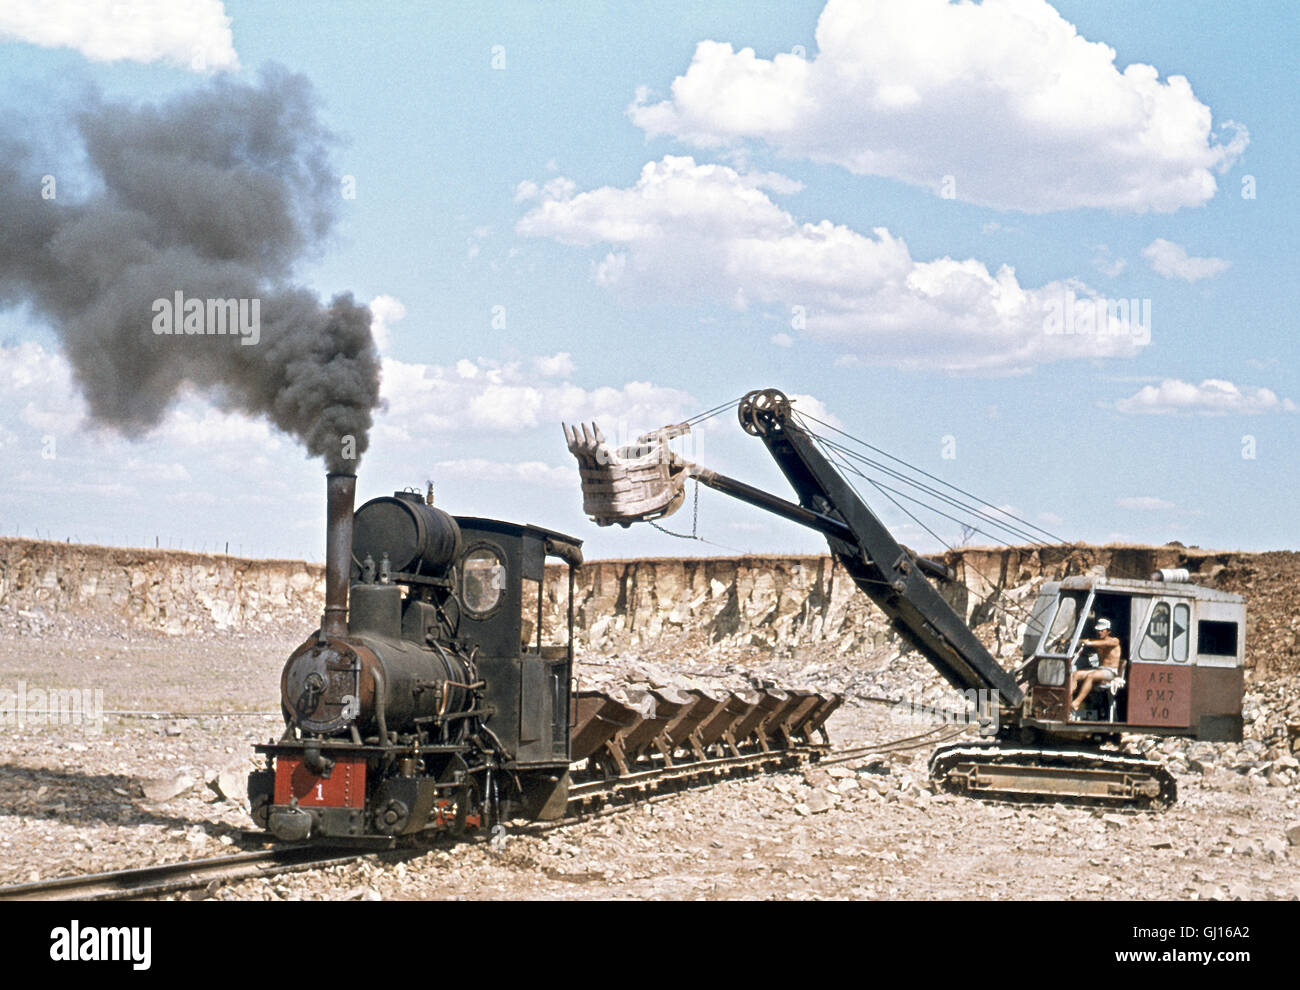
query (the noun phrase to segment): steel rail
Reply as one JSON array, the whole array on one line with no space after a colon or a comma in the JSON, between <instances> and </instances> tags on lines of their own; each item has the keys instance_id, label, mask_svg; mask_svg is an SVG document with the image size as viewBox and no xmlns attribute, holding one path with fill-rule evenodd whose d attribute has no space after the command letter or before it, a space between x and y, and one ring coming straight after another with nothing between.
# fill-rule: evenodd
<instances>
[{"instance_id":1,"label":"steel rail","mask_svg":"<svg viewBox=\"0 0 1300 990\"><path fill-rule=\"evenodd\" d=\"M967 727L943 725L912 736L904 737L889 743L836 751L818 761L819 765L833 765L850 761L872 755L884 755L939 744L964 734ZM953 730L935 740L926 738L946 729Z\"/></svg>"},{"instance_id":2,"label":"steel rail","mask_svg":"<svg viewBox=\"0 0 1300 990\"><path fill-rule=\"evenodd\" d=\"M309 869L346 862L387 850L298 845L92 874L65 877L0 887L0 902L27 901L101 901L156 897L206 886Z\"/></svg>"}]
</instances>

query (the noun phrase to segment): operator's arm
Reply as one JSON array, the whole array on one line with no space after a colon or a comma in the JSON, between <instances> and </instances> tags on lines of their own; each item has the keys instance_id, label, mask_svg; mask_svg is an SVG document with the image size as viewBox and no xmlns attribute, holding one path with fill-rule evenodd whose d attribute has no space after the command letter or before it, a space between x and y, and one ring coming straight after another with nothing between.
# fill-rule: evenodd
<instances>
[{"instance_id":1,"label":"operator's arm","mask_svg":"<svg viewBox=\"0 0 1300 990\"><path fill-rule=\"evenodd\" d=\"M1089 642L1088 645L1097 649L1102 666L1118 670L1121 665L1121 641L1112 634L1104 638Z\"/></svg>"},{"instance_id":2,"label":"operator's arm","mask_svg":"<svg viewBox=\"0 0 1300 990\"><path fill-rule=\"evenodd\" d=\"M1082 645L1091 648L1099 648L1108 649L1119 645L1119 639L1112 635L1107 637L1099 639L1084 639L1080 641Z\"/></svg>"}]
</instances>

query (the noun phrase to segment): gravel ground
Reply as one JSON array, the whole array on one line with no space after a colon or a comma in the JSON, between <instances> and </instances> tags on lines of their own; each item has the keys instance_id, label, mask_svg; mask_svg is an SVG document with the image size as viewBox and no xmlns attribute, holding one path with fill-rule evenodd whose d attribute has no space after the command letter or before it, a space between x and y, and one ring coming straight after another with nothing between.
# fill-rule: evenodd
<instances>
[{"instance_id":1,"label":"gravel ground","mask_svg":"<svg viewBox=\"0 0 1300 990\"><path fill-rule=\"evenodd\" d=\"M676 794L563 828L514 825L503 839L440 843L426 851L219 888L205 896L226 900L325 899L1085 899L1300 899L1300 791L1297 768L1268 715L1296 697L1294 680L1273 681L1248 695L1249 737L1241 745L1128 740L1166 760L1178 777L1181 801L1167 812L1120 814L1056 805L1008 806L931 793L925 776L930 743L911 751L798 772L730 780L708 789ZM186 719L104 715L100 731L84 724L5 726L0 734L0 884L228 853L251 825L240 789L253 744L278 734L279 718L255 713L274 710L279 667L295 641L218 638L197 641L86 636L0 638L0 691L103 688L103 709L220 713ZM759 681L890 696L917 682L942 697L927 667L916 658L877 657L856 664L797 655L770 658L734 651L697 658L665 655L591 659L578 671L584 686L709 683L736 687ZM834 715L828 727L835 745L847 747L892 740L931 729L879 705L851 703Z\"/></svg>"}]
</instances>

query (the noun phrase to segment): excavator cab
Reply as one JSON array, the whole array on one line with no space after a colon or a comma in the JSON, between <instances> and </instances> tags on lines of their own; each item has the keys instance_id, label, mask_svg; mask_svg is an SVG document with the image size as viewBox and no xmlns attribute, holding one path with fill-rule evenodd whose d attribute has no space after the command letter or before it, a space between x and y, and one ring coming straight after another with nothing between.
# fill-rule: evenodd
<instances>
[{"instance_id":1,"label":"excavator cab","mask_svg":"<svg viewBox=\"0 0 1300 990\"><path fill-rule=\"evenodd\" d=\"M1189 735L1202 739L1240 740L1241 734L1241 691L1243 675L1245 608L1242 597L1192 584L1186 571L1161 571L1148 580L1112 579L1095 575L1070 577L1043 585L1024 632L1020 676L1026 696L1025 724L1065 735L1084 736L1124 730L1155 734ZM1096 667L1082 641L1097 637L1096 624L1105 618L1122 646L1118 678L1094 687L1074 719L1069 715L1071 673Z\"/></svg>"}]
</instances>

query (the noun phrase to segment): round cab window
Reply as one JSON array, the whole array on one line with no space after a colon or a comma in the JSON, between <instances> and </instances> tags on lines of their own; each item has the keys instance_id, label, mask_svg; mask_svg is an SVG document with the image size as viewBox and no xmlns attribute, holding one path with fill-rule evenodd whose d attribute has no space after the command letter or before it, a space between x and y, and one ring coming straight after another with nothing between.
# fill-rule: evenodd
<instances>
[{"instance_id":1,"label":"round cab window","mask_svg":"<svg viewBox=\"0 0 1300 990\"><path fill-rule=\"evenodd\" d=\"M506 569L500 556L494 549L479 546L466 554L463 564L462 597L466 610L481 616L495 609L500 602L506 587Z\"/></svg>"}]
</instances>

